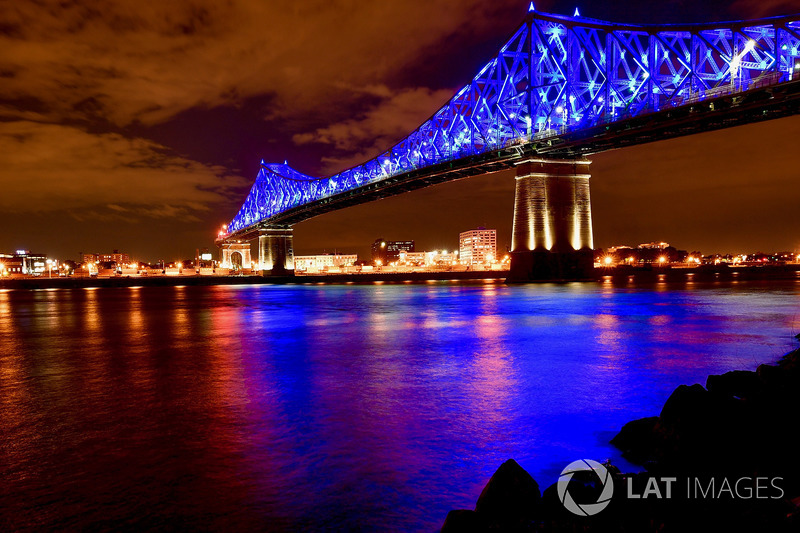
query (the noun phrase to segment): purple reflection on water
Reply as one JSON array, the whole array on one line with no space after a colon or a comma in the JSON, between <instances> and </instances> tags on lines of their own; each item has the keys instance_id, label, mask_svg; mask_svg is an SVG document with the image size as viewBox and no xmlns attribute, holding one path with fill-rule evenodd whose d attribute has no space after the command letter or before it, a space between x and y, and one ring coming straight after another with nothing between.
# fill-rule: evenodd
<instances>
[{"instance_id":1,"label":"purple reflection on water","mask_svg":"<svg viewBox=\"0 0 800 533\"><path fill-rule=\"evenodd\" d=\"M513 456L546 487L566 464L578 458L608 459L631 469L606 442L631 418L654 415L677 384L704 382L707 375L775 360L794 346L792 337L800 328L800 283L622 286L607 284L508 286L499 283L443 284L303 286L195 287L0 292L0 526L232 529L360 528L437 529L449 508L471 508L484 483L501 462Z\"/></svg>"}]
</instances>

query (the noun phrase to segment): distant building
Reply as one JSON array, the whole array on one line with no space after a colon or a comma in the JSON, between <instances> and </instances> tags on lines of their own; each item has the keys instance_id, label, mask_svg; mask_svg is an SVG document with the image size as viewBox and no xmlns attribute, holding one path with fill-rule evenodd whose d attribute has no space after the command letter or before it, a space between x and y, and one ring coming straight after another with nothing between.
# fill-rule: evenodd
<instances>
[{"instance_id":1,"label":"distant building","mask_svg":"<svg viewBox=\"0 0 800 533\"><path fill-rule=\"evenodd\" d=\"M640 244L636 247L639 249L663 249L668 248L671 244L664 242L652 242L648 243Z\"/></svg>"},{"instance_id":2,"label":"distant building","mask_svg":"<svg viewBox=\"0 0 800 533\"><path fill-rule=\"evenodd\" d=\"M2 254L0 261L4 265L0 269L10 274L37 275L45 272L47 265L47 255L31 253L27 250L17 250L14 255Z\"/></svg>"},{"instance_id":3,"label":"distant building","mask_svg":"<svg viewBox=\"0 0 800 533\"><path fill-rule=\"evenodd\" d=\"M461 262L468 264L481 264L490 263L497 259L496 245L496 230L479 227L478 229L466 231L459 234L459 255Z\"/></svg>"},{"instance_id":4,"label":"distant building","mask_svg":"<svg viewBox=\"0 0 800 533\"><path fill-rule=\"evenodd\" d=\"M426 264L427 258L427 252L422 251L418 252L406 252L404 251L399 253L398 260L403 263L407 263L411 265L422 265Z\"/></svg>"},{"instance_id":5,"label":"distant building","mask_svg":"<svg viewBox=\"0 0 800 533\"><path fill-rule=\"evenodd\" d=\"M113 250L113 252L109 254L89 253L82 253L82 261L84 264L89 263L115 263L118 265L126 265L131 263L129 254L121 253L117 250Z\"/></svg>"},{"instance_id":6,"label":"distant building","mask_svg":"<svg viewBox=\"0 0 800 533\"><path fill-rule=\"evenodd\" d=\"M428 252L424 251L416 252L400 252L398 259L400 263L411 265L421 265L428 266L444 264L452 264L458 260L458 251L449 252L445 250Z\"/></svg>"},{"instance_id":7,"label":"distant building","mask_svg":"<svg viewBox=\"0 0 800 533\"><path fill-rule=\"evenodd\" d=\"M387 241L382 238L378 238L371 246L372 258L374 262L380 261L384 265L398 260L401 252L415 252L415 241Z\"/></svg>"},{"instance_id":8,"label":"distant building","mask_svg":"<svg viewBox=\"0 0 800 533\"><path fill-rule=\"evenodd\" d=\"M295 256L294 259L295 270L301 271L312 270L324 270L329 268L333 268L354 265L358 259L356 254L321 254L323 255L301 256Z\"/></svg>"},{"instance_id":9,"label":"distant building","mask_svg":"<svg viewBox=\"0 0 800 533\"><path fill-rule=\"evenodd\" d=\"M609 254L613 254L618 252L621 253L625 253L629 251L633 250L633 248L629 246L625 245L620 245L616 246L612 246L610 247L605 251Z\"/></svg>"}]
</instances>

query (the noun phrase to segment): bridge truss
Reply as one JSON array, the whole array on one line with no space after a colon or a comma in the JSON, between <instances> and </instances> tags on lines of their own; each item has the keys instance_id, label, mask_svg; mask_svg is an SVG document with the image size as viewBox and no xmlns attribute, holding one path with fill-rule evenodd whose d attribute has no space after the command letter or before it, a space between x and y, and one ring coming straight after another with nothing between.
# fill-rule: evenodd
<instances>
[{"instance_id":1,"label":"bridge truss","mask_svg":"<svg viewBox=\"0 0 800 533\"><path fill-rule=\"evenodd\" d=\"M597 131L598 127L633 120L649 114L663 115L664 111L800 79L800 15L758 20L701 25L640 26L615 24L576 16L567 17L531 11L518 29L470 83L413 132L376 158L327 178L308 177L285 164L262 164L254 184L239 212L220 235L220 239L281 219L281 214L346 193L374 190L396 181L397 176L419 174L420 170L450 161L484 159L481 154L565 138L583 131Z\"/></svg>"}]
</instances>

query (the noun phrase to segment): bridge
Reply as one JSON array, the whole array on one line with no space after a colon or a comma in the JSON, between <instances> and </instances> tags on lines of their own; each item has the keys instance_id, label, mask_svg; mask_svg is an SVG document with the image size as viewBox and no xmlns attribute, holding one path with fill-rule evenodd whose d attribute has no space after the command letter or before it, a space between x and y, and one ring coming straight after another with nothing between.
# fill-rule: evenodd
<instances>
[{"instance_id":1,"label":"bridge","mask_svg":"<svg viewBox=\"0 0 800 533\"><path fill-rule=\"evenodd\" d=\"M515 281L580 278L591 272L593 247L588 156L612 149L797 114L800 107L800 14L758 20L708 24L644 26L613 23L581 17L577 10L572 17L537 12L532 4L522 24L477 75L417 129L376 158L324 179L305 175L285 164L261 164L256 180L238 213L217 237L225 266L250 262L250 242L258 240L258 269L267 276L293 273L292 225L334 210L457 179L515 168L516 178L510 277Z\"/></svg>"}]
</instances>

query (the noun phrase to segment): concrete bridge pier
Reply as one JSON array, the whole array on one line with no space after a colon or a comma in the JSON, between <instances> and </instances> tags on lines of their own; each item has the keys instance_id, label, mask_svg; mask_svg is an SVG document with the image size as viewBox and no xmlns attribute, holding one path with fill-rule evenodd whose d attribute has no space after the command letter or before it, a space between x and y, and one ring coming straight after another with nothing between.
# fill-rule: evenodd
<instances>
[{"instance_id":1,"label":"concrete bridge pier","mask_svg":"<svg viewBox=\"0 0 800 533\"><path fill-rule=\"evenodd\" d=\"M589 169L590 161L586 159L542 159L529 160L517 166L510 273L508 281L515 282L588 279L593 271L593 244L589 182L590 174Z\"/></svg>"},{"instance_id":2,"label":"concrete bridge pier","mask_svg":"<svg viewBox=\"0 0 800 533\"><path fill-rule=\"evenodd\" d=\"M265 276L281 276L294 275L293 232L292 227L281 227L277 228L263 228L258 230L258 260L257 269Z\"/></svg>"}]
</instances>

